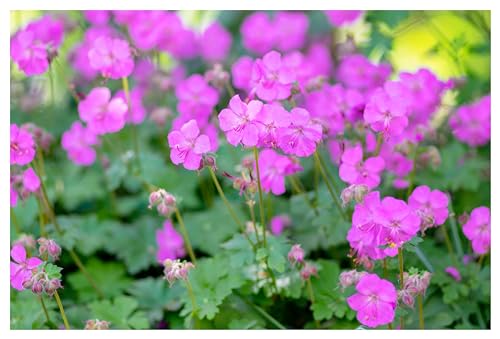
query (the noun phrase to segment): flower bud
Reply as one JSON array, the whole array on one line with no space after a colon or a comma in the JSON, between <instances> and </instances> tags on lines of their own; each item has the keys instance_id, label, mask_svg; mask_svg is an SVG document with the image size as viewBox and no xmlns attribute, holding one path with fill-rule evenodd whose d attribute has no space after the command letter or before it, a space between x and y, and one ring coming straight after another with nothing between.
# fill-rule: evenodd
<instances>
[{"instance_id":1,"label":"flower bud","mask_svg":"<svg viewBox=\"0 0 500 339\"><path fill-rule=\"evenodd\" d=\"M39 252L40 256L42 256L46 253L55 261L59 259L59 255L61 254L61 249L59 245L52 239L47 239L43 237L42 237L37 240L39 247Z\"/></svg>"},{"instance_id":2,"label":"flower bud","mask_svg":"<svg viewBox=\"0 0 500 339\"><path fill-rule=\"evenodd\" d=\"M45 285L45 291L47 294L47 295L51 296L60 288L62 288L61 281L60 279L50 279Z\"/></svg>"},{"instance_id":3,"label":"flower bud","mask_svg":"<svg viewBox=\"0 0 500 339\"><path fill-rule=\"evenodd\" d=\"M308 280L312 275L317 276L317 268L314 266L308 263L307 262L302 270L301 269L300 276L302 280Z\"/></svg>"},{"instance_id":4,"label":"flower bud","mask_svg":"<svg viewBox=\"0 0 500 339\"><path fill-rule=\"evenodd\" d=\"M111 324L107 321L96 319L91 319L86 321L86 324L84 328L86 330L105 330L109 329L109 325Z\"/></svg>"},{"instance_id":5,"label":"flower bud","mask_svg":"<svg viewBox=\"0 0 500 339\"><path fill-rule=\"evenodd\" d=\"M192 263L186 261L182 262L178 259L176 260L166 259L163 264L164 266L164 272L165 278L169 283L171 287L176 281L181 279L183 280L187 279L188 274L189 270L195 267Z\"/></svg>"},{"instance_id":6,"label":"flower bud","mask_svg":"<svg viewBox=\"0 0 500 339\"><path fill-rule=\"evenodd\" d=\"M228 84L229 84L229 74L228 72L224 70L222 65L218 63L217 63L213 65L212 69L209 70L205 72L205 80L214 86L215 88L222 89Z\"/></svg>"},{"instance_id":7,"label":"flower bud","mask_svg":"<svg viewBox=\"0 0 500 339\"><path fill-rule=\"evenodd\" d=\"M38 294L36 295L40 295L43 293L44 289L44 287L46 280L41 279L34 282L33 283L31 288L33 293Z\"/></svg>"},{"instance_id":8,"label":"flower bud","mask_svg":"<svg viewBox=\"0 0 500 339\"><path fill-rule=\"evenodd\" d=\"M367 272L361 271L363 272L359 272L355 270L350 270L352 271L345 271L340 274L339 278L339 282L342 289L343 290L348 287L354 285L358 283L362 276L364 276Z\"/></svg>"},{"instance_id":9,"label":"flower bud","mask_svg":"<svg viewBox=\"0 0 500 339\"><path fill-rule=\"evenodd\" d=\"M163 127L166 125L168 117L172 116L172 111L167 107L157 107L151 111L149 118L151 120L159 127Z\"/></svg>"},{"instance_id":10,"label":"flower bud","mask_svg":"<svg viewBox=\"0 0 500 339\"><path fill-rule=\"evenodd\" d=\"M288 254L288 259L291 265L293 266L296 264L303 264L304 262L304 255L305 255L304 251L301 247L300 244L294 244Z\"/></svg>"},{"instance_id":11,"label":"flower bud","mask_svg":"<svg viewBox=\"0 0 500 339\"><path fill-rule=\"evenodd\" d=\"M352 201L354 196L354 192L352 188L353 185L351 185L342 190L340 198L341 198L342 203L343 207L345 207Z\"/></svg>"},{"instance_id":12,"label":"flower bud","mask_svg":"<svg viewBox=\"0 0 500 339\"><path fill-rule=\"evenodd\" d=\"M398 296L401 301L406 305L411 308L415 307L414 306L414 297L410 292L406 290L401 290L403 291L398 291Z\"/></svg>"},{"instance_id":13,"label":"flower bud","mask_svg":"<svg viewBox=\"0 0 500 339\"><path fill-rule=\"evenodd\" d=\"M450 266L445 269L445 272L449 275L455 280L458 282L460 282L462 279L461 275L457 268L452 266Z\"/></svg>"}]
</instances>

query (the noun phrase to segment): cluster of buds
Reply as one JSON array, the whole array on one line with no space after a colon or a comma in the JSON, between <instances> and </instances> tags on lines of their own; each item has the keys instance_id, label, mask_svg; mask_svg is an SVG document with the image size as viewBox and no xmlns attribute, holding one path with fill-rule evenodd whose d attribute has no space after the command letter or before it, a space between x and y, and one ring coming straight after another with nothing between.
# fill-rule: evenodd
<instances>
[{"instance_id":1,"label":"cluster of buds","mask_svg":"<svg viewBox=\"0 0 500 339\"><path fill-rule=\"evenodd\" d=\"M355 270L351 270L349 271L345 271L340 274L339 279L339 284L343 292L346 288L357 284L361 278L362 277L368 272L364 271L359 272Z\"/></svg>"},{"instance_id":2,"label":"cluster of buds","mask_svg":"<svg viewBox=\"0 0 500 339\"><path fill-rule=\"evenodd\" d=\"M47 131L39 127L32 123L25 123L20 127L28 131L33 137L37 145L37 146L41 147L44 151L48 151L50 147L51 144L54 140L53 136Z\"/></svg>"},{"instance_id":3,"label":"cluster of buds","mask_svg":"<svg viewBox=\"0 0 500 339\"><path fill-rule=\"evenodd\" d=\"M13 246L18 245L20 245L27 249L36 247L36 241L32 235L28 235L23 233L23 234L20 235L17 240L13 242Z\"/></svg>"},{"instance_id":4,"label":"cluster of buds","mask_svg":"<svg viewBox=\"0 0 500 339\"><path fill-rule=\"evenodd\" d=\"M367 185L363 184L353 184L342 190L340 198L341 198L343 207L347 206L353 199L358 203L362 203L364 199L364 198L370 191L369 187Z\"/></svg>"},{"instance_id":5,"label":"cluster of buds","mask_svg":"<svg viewBox=\"0 0 500 339\"><path fill-rule=\"evenodd\" d=\"M59 245L52 239L47 239L43 237L42 237L37 240L37 241L39 245L39 253L42 258L45 254L46 254L54 260L52 261L56 261L58 260L61 253L61 249Z\"/></svg>"},{"instance_id":6,"label":"cluster of buds","mask_svg":"<svg viewBox=\"0 0 500 339\"><path fill-rule=\"evenodd\" d=\"M104 320L94 319L89 319L91 320L87 320L85 325L84 330L105 330L109 329L110 322Z\"/></svg>"},{"instance_id":7,"label":"cluster of buds","mask_svg":"<svg viewBox=\"0 0 500 339\"><path fill-rule=\"evenodd\" d=\"M206 71L204 75L206 81L208 82L216 88L221 89L222 89L229 84L229 77L230 79L229 73L225 70L224 69L222 65L218 63L215 63L211 69Z\"/></svg>"},{"instance_id":8,"label":"cluster of buds","mask_svg":"<svg viewBox=\"0 0 500 339\"><path fill-rule=\"evenodd\" d=\"M17 167L12 167L11 170L10 182L11 190L11 206L15 206L17 203L17 197L19 196L23 201L27 199L32 194L38 194L41 184L40 179L34 170L30 167L23 171ZM16 197L14 202L12 202L12 193Z\"/></svg>"},{"instance_id":9,"label":"cluster of buds","mask_svg":"<svg viewBox=\"0 0 500 339\"><path fill-rule=\"evenodd\" d=\"M301 248L300 244L294 244L288 254L288 259L291 265L295 267L296 265L300 272L300 276L302 280L307 281L312 275L317 276L317 270L316 266L306 262L304 258L305 258L305 251Z\"/></svg>"},{"instance_id":10,"label":"cluster of buds","mask_svg":"<svg viewBox=\"0 0 500 339\"><path fill-rule=\"evenodd\" d=\"M348 255L348 257L353 258L353 263L356 267L361 265L365 268L364 269L368 271L372 271L374 267L374 262L367 256L362 256L356 257L356 251L352 249Z\"/></svg>"},{"instance_id":11,"label":"cluster of buds","mask_svg":"<svg viewBox=\"0 0 500 339\"><path fill-rule=\"evenodd\" d=\"M398 295L402 302L409 307L413 308L414 304L414 300L417 295L424 295L429 285L432 274L426 271L420 272L419 271L411 268L410 273L404 271L403 278L403 290L398 291Z\"/></svg>"},{"instance_id":12,"label":"cluster of buds","mask_svg":"<svg viewBox=\"0 0 500 339\"><path fill-rule=\"evenodd\" d=\"M243 193L255 194L257 192L258 188L257 182L250 176L248 178L242 171L242 175L241 177L237 177L225 172L222 174L233 182L233 188L234 188L238 190L240 195L243 195Z\"/></svg>"},{"instance_id":13,"label":"cluster of buds","mask_svg":"<svg viewBox=\"0 0 500 339\"><path fill-rule=\"evenodd\" d=\"M163 189L159 189L151 193L149 197L149 203L148 208L151 209L156 206L158 213L163 216L168 217L175 211L176 207L176 200L174 196Z\"/></svg>"},{"instance_id":14,"label":"cluster of buds","mask_svg":"<svg viewBox=\"0 0 500 339\"><path fill-rule=\"evenodd\" d=\"M164 268L164 272L165 278L169 283L170 287L178 280L186 280L188 275L189 270L195 267L191 262L183 261L182 263L179 258L175 260L167 259L163 262Z\"/></svg>"},{"instance_id":15,"label":"cluster of buds","mask_svg":"<svg viewBox=\"0 0 500 339\"><path fill-rule=\"evenodd\" d=\"M27 280L22 284L25 289L31 289L34 294L40 295L44 292L49 296L53 296L56 291L62 287L61 280L57 278L50 278L44 270L34 272L31 278Z\"/></svg>"}]
</instances>

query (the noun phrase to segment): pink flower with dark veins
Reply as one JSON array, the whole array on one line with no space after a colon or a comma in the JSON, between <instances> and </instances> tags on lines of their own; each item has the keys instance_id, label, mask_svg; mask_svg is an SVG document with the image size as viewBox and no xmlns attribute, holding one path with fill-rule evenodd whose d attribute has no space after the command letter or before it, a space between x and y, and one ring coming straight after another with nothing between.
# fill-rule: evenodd
<instances>
[{"instance_id":1,"label":"pink flower with dark veins","mask_svg":"<svg viewBox=\"0 0 500 339\"><path fill-rule=\"evenodd\" d=\"M171 131L168 135L168 143L171 149L170 156L173 163L177 165L182 163L184 167L189 170L198 170L201 165L202 155L210 151L210 141L207 135L203 134L200 135L200 131L195 120L191 120L183 125L180 130Z\"/></svg>"}]
</instances>

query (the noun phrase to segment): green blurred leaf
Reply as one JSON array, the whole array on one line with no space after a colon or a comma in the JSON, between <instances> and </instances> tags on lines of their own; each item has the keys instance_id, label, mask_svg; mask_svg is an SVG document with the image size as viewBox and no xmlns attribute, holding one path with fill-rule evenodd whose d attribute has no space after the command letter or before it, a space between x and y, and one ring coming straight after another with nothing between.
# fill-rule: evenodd
<instances>
[{"instance_id":1,"label":"green blurred leaf","mask_svg":"<svg viewBox=\"0 0 500 339\"><path fill-rule=\"evenodd\" d=\"M90 304L89 305L94 317L103 320L110 321L110 328L119 329L144 329L148 328L149 324L147 319L143 311L137 311L138 303L135 299L125 296L118 296L113 300L112 304L110 300L96 301Z\"/></svg>"}]
</instances>

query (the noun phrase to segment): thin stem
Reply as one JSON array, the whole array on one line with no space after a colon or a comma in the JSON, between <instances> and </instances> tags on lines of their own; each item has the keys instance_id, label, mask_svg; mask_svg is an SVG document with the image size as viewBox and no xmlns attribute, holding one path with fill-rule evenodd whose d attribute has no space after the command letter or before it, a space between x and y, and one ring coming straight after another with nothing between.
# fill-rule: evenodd
<instances>
[{"instance_id":1,"label":"thin stem","mask_svg":"<svg viewBox=\"0 0 500 339\"><path fill-rule=\"evenodd\" d=\"M39 222L40 232L41 236L47 238L47 233L45 227L45 222L42 204L41 202L41 198L37 198L37 202L39 213Z\"/></svg>"},{"instance_id":2,"label":"thin stem","mask_svg":"<svg viewBox=\"0 0 500 339\"><path fill-rule=\"evenodd\" d=\"M419 327L420 329L424 329L425 327L424 322L423 303L423 298L421 294L420 293L417 297L418 308L419 318Z\"/></svg>"},{"instance_id":3,"label":"thin stem","mask_svg":"<svg viewBox=\"0 0 500 339\"><path fill-rule=\"evenodd\" d=\"M311 308L314 303L315 305L315 300L314 293L311 281L310 282L310 278L309 277L306 281L307 288L309 296L309 298L311 302ZM319 321L315 319L315 324L316 328L320 328L321 327Z\"/></svg>"},{"instance_id":4,"label":"thin stem","mask_svg":"<svg viewBox=\"0 0 500 339\"><path fill-rule=\"evenodd\" d=\"M98 297L102 299L104 298L104 294L103 293L87 270L77 254L72 248L70 251L69 249L69 253L72 259L75 263L76 265L86 278L98 295Z\"/></svg>"},{"instance_id":5,"label":"thin stem","mask_svg":"<svg viewBox=\"0 0 500 339\"><path fill-rule=\"evenodd\" d=\"M20 225L15 213L14 209L11 206L10 211L11 219L14 225L15 230L17 235L19 235L22 233Z\"/></svg>"},{"instance_id":6,"label":"thin stem","mask_svg":"<svg viewBox=\"0 0 500 339\"><path fill-rule=\"evenodd\" d=\"M411 193L413 188L413 184L416 171L416 161L418 149L418 145L415 145L414 147L414 151L412 161L412 169L409 175L407 193L407 198L409 197Z\"/></svg>"},{"instance_id":7,"label":"thin stem","mask_svg":"<svg viewBox=\"0 0 500 339\"><path fill-rule=\"evenodd\" d=\"M54 295L61 315L66 329L70 329L70 327L67 319L65 313L61 300L57 291L58 290L56 290Z\"/></svg>"},{"instance_id":8,"label":"thin stem","mask_svg":"<svg viewBox=\"0 0 500 339\"><path fill-rule=\"evenodd\" d=\"M47 321L47 323L49 323L51 322L50 317L47 310L46 306L44 302L42 294L41 296L40 294L39 298L41 305Z\"/></svg>"},{"instance_id":9,"label":"thin stem","mask_svg":"<svg viewBox=\"0 0 500 339\"><path fill-rule=\"evenodd\" d=\"M139 155L140 155L139 149L138 134L138 130L136 125L131 121L132 129L133 145L134 149L135 157L139 171L139 174L142 170L141 163ZM128 79L127 77L123 77L122 80L122 84L125 95L127 102L129 114L130 119L132 116L132 108L131 103L129 86Z\"/></svg>"},{"instance_id":10,"label":"thin stem","mask_svg":"<svg viewBox=\"0 0 500 339\"><path fill-rule=\"evenodd\" d=\"M383 277L385 278L389 277L388 276L387 261L385 257L383 260Z\"/></svg>"},{"instance_id":11,"label":"thin stem","mask_svg":"<svg viewBox=\"0 0 500 339\"><path fill-rule=\"evenodd\" d=\"M453 207L451 201L451 197L452 196L448 195L450 203L449 204L450 211L449 216L450 225L456 251L461 259L464 255L464 252L457 225L456 220L456 216L453 210Z\"/></svg>"},{"instance_id":12,"label":"thin stem","mask_svg":"<svg viewBox=\"0 0 500 339\"><path fill-rule=\"evenodd\" d=\"M375 151L374 156L378 156L380 152L382 144L383 144L383 134L381 133L380 132L377 136L377 142Z\"/></svg>"},{"instance_id":13,"label":"thin stem","mask_svg":"<svg viewBox=\"0 0 500 339\"><path fill-rule=\"evenodd\" d=\"M325 170L321 164L320 158L317 150L314 154L315 159L318 164L320 170L320 174L321 174L329 192L333 200L336 205L341 217L345 222L347 219L341 205L338 194L334 193L334 190L330 184L330 183L327 177Z\"/></svg>"},{"instance_id":14,"label":"thin stem","mask_svg":"<svg viewBox=\"0 0 500 339\"><path fill-rule=\"evenodd\" d=\"M49 65L49 73L48 71L50 89L51 95L51 105L53 109L55 106L55 101L54 82L54 76L53 67L50 63ZM52 109L51 110L52 112Z\"/></svg>"},{"instance_id":15,"label":"thin stem","mask_svg":"<svg viewBox=\"0 0 500 339\"><path fill-rule=\"evenodd\" d=\"M231 98L235 95L235 91L230 82L229 81L225 83L225 86L227 91Z\"/></svg>"},{"instance_id":16,"label":"thin stem","mask_svg":"<svg viewBox=\"0 0 500 339\"><path fill-rule=\"evenodd\" d=\"M176 206L175 211L176 217L178 222L180 226L181 232L184 238L184 243L185 241L186 245L191 261L195 264L196 264L196 258L186 229L185 225L178 208Z\"/></svg>"},{"instance_id":17,"label":"thin stem","mask_svg":"<svg viewBox=\"0 0 500 339\"><path fill-rule=\"evenodd\" d=\"M197 312L198 308L193 290L188 278L187 278L183 281L185 282L188 293L189 296L192 304L192 310L191 315L194 321L194 327L197 328Z\"/></svg>"},{"instance_id":18,"label":"thin stem","mask_svg":"<svg viewBox=\"0 0 500 339\"><path fill-rule=\"evenodd\" d=\"M243 296L236 292L236 293L247 305L251 307L256 311L265 319L275 326L276 328L281 329L286 329L286 327L268 313L262 308L260 306L256 305Z\"/></svg>"},{"instance_id":19,"label":"thin stem","mask_svg":"<svg viewBox=\"0 0 500 339\"><path fill-rule=\"evenodd\" d=\"M255 215L254 208L254 202L252 199L248 199L247 202L246 202L249 208L250 213L253 227L255 232L257 243L260 243L260 238L258 232Z\"/></svg>"},{"instance_id":20,"label":"thin stem","mask_svg":"<svg viewBox=\"0 0 500 339\"><path fill-rule=\"evenodd\" d=\"M434 273L434 269L432 265L428 259L422 251L418 245L416 245L415 248L415 252L417 256L422 262L428 271L432 273L433 271Z\"/></svg>"},{"instance_id":21,"label":"thin stem","mask_svg":"<svg viewBox=\"0 0 500 339\"><path fill-rule=\"evenodd\" d=\"M237 216L234 210L231 205L227 199L217 178L213 170L209 165L208 168L212 179L221 198L231 216L240 229L243 234L251 245L255 253L256 249L255 246L248 236L245 229L243 225Z\"/></svg>"},{"instance_id":22,"label":"thin stem","mask_svg":"<svg viewBox=\"0 0 500 339\"><path fill-rule=\"evenodd\" d=\"M448 234L446 227L446 223L441 226L441 229L444 236L446 246L448 250L450 256L452 260L454 266L458 266L458 262L452 246L451 241Z\"/></svg>"},{"instance_id":23,"label":"thin stem","mask_svg":"<svg viewBox=\"0 0 500 339\"><path fill-rule=\"evenodd\" d=\"M403 290L404 286L403 274L404 272L404 263L403 252L402 248L398 248L398 253L399 269L399 273L400 289ZM400 321L400 329L403 329L404 327L404 320L403 316L401 316Z\"/></svg>"},{"instance_id":24,"label":"thin stem","mask_svg":"<svg viewBox=\"0 0 500 339\"><path fill-rule=\"evenodd\" d=\"M264 230L263 235L263 243L265 247L267 247L266 232L266 225L265 216L264 205L262 189L261 182L259 164L259 153L257 147L254 147L253 150L257 175L258 192L259 200L259 207L261 222L261 224Z\"/></svg>"},{"instance_id":25,"label":"thin stem","mask_svg":"<svg viewBox=\"0 0 500 339\"><path fill-rule=\"evenodd\" d=\"M102 155L103 154L99 154L98 159L99 157L99 162L101 166L103 175L104 184L108 193L109 193L112 211L112 212L115 217L118 213L117 212L117 207L116 196L114 190L112 190L107 176L106 169L103 162ZM101 153L102 149L101 151L97 152Z\"/></svg>"},{"instance_id":26,"label":"thin stem","mask_svg":"<svg viewBox=\"0 0 500 339\"><path fill-rule=\"evenodd\" d=\"M297 194L302 194L306 202L313 210L316 215L318 215L318 212L312 201L309 198L307 193L303 191L296 180L297 178L293 175L289 176L288 177L292 186L292 188L296 193Z\"/></svg>"}]
</instances>

